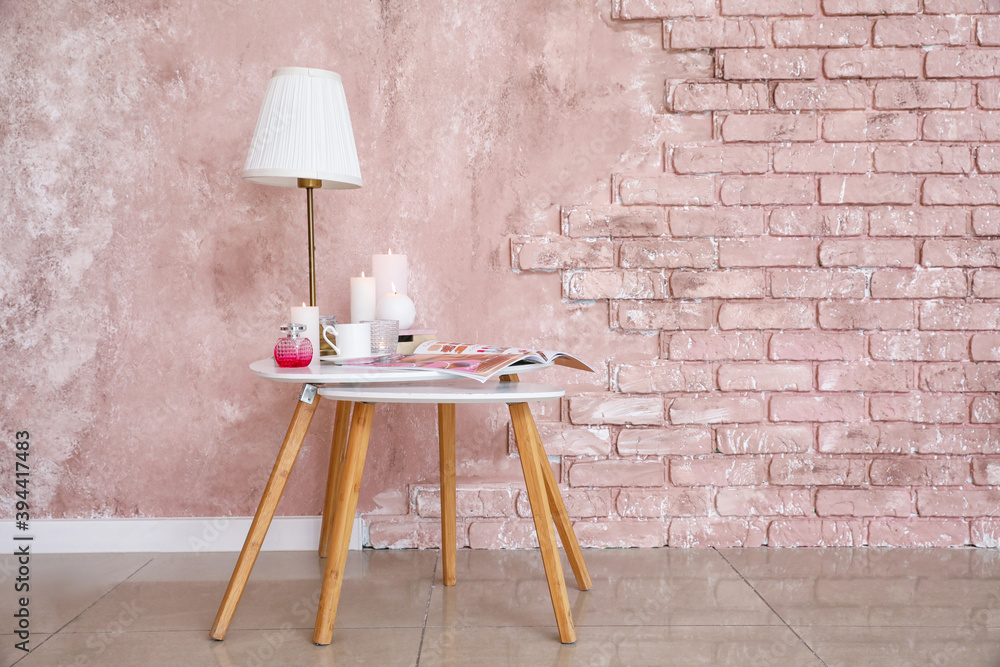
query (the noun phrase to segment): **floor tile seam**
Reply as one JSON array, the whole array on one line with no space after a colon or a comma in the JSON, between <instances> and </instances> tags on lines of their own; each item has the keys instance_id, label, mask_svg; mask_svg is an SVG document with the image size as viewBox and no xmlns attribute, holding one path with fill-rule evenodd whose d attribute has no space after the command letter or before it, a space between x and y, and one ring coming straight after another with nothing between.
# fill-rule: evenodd
<instances>
[{"instance_id":1,"label":"floor tile seam","mask_svg":"<svg viewBox=\"0 0 1000 667\"><path fill-rule=\"evenodd\" d=\"M828 667L826 662L814 649L798 632L763 596L752 584L718 548L711 547L729 566L767 607L784 625L812 654L824 667Z\"/></svg>"},{"instance_id":2,"label":"floor tile seam","mask_svg":"<svg viewBox=\"0 0 1000 667\"><path fill-rule=\"evenodd\" d=\"M427 599L421 631L420 638L417 649L417 655L414 664L417 667L420 665L421 655L428 625L429 614L434 591L437 584L437 575L438 565L442 559L442 555L440 549L434 561L434 565L432 570L431 585L429 589Z\"/></svg>"}]
</instances>

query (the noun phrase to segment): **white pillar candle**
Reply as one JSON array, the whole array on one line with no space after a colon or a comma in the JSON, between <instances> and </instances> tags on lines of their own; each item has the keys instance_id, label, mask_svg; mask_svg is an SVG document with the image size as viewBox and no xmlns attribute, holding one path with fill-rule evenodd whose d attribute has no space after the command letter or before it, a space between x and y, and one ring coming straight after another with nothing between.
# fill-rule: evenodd
<instances>
[{"instance_id":1,"label":"white pillar candle","mask_svg":"<svg viewBox=\"0 0 1000 667\"><path fill-rule=\"evenodd\" d=\"M404 294L393 291L380 299L378 303L377 312L378 319L395 320L399 321L399 330L402 331L408 329L412 326L415 319L415 307L411 299Z\"/></svg>"},{"instance_id":2,"label":"white pillar candle","mask_svg":"<svg viewBox=\"0 0 1000 667\"><path fill-rule=\"evenodd\" d=\"M300 307L291 307L290 321L305 326L305 330L301 335L309 339L313 348L313 356L309 366L318 365L320 362L319 342L321 333L319 327L319 308L312 306L305 306L304 304Z\"/></svg>"},{"instance_id":3,"label":"white pillar candle","mask_svg":"<svg viewBox=\"0 0 1000 667\"><path fill-rule=\"evenodd\" d=\"M376 294L376 278L365 276L363 271L361 277L350 277L350 294L351 322L356 323L375 319L377 299Z\"/></svg>"},{"instance_id":4,"label":"white pillar candle","mask_svg":"<svg viewBox=\"0 0 1000 667\"><path fill-rule=\"evenodd\" d=\"M393 291L403 295L407 294L407 286L408 272L406 255L394 254L389 250L387 254L379 254L373 255L373 274L376 280L376 300L378 301ZM395 291L391 286L395 284Z\"/></svg>"}]
</instances>

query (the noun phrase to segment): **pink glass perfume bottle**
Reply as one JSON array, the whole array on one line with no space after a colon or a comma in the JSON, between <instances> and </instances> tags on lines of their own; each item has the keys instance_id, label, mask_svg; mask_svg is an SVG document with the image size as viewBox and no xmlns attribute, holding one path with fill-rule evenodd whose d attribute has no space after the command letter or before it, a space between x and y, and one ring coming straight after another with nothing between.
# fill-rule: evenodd
<instances>
[{"instance_id":1,"label":"pink glass perfume bottle","mask_svg":"<svg viewBox=\"0 0 1000 667\"><path fill-rule=\"evenodd\" d=\"M292 323L280 326L281 331L286 332L286 337L279 339L274 347L274 358L279 367L303 367L310 364L313 354L312 342L308 338L299 335L307 328L303 325Z\"/></svg>"}]
</instances>

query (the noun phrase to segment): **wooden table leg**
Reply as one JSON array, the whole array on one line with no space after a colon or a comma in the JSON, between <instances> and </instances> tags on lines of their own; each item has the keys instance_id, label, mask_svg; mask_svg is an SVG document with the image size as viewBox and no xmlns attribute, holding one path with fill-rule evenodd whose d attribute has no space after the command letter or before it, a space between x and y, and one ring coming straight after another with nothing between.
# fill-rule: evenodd
<instances>
[{"instance_id":1,"label":"wooden table leg","mask_svg":"<svg viewBox=\"0 0 1000 667\"><path fill-rule=\"evenodd\" d=\"M443 582L445 586L453 586L456 582L456 474L455 451L456 425L456 404L438 404L439 452L442 541Z\"/></svg>"},{"instance_id":2,"label":"wooden table leg","mask_svg":"<svg viewBox=\"0 0 1000 667\"><path fill-rule=\"evenodd\" d=\"M342 585L352 527L357 504L366 453L373 420L374 405L370 403L355 403L348 440L344 466L339 486L330 547L325 568L314 634L314 643L325 646L331 642L336 614Z\"/></svg>"},{"instance_id":3,"label":"wooden table leg","mask_svg":"<svg viewBox=\"0 0 1000 667\"><path fill-rule=\"evenodd\" d=\"M314 393L311 403L299 400L252 523L209 636L219 641L224 639L266 534L283 491L321 397Z\"/></svg>"},{"instance_id":4,"label":"wooden table leg","mask_svg":"<svg viewBox=\"0 0 1000 667\"><path fill-rule=\"evenodd\" d=\"M340 480L344 464L351 416L351 401L337 401L326 490L319 547L319 554L321 558L327 557Z\"/></svg>"},{"instance_id":5,"label":"wooden table leg","mask_svg":"<svg viewBox=\"0 0 1000 667\"><path fill-rule=\"evenodd\" d=\"M550 466L546 465L546 457L536 425L526 404L525 411L534 435L533 440L537 445L539 459L542 463L541 470L545 486L546 493L555 524L575 577L579 590L589 590L592 586L592 580L582 555L582 551L580 547L554 475ZM500 381L518 381L518 375L503 375Z\"/></svg>"},{"instance_id":6,"label":"wooden table leg","mask_svg":"<svg viewBox=\"0 0 1000 667\"><path fill-rule=\"evenodd\" d=\"M548 465L546 461L539 461L540 445L535 444L536 431L526 402L508 405L510 413L540 549L553 608L556 618L561 643L573 643L577 639L571 616L567 591L555 539L555 535L541 468Z\"/></svg>"}]
</instances>

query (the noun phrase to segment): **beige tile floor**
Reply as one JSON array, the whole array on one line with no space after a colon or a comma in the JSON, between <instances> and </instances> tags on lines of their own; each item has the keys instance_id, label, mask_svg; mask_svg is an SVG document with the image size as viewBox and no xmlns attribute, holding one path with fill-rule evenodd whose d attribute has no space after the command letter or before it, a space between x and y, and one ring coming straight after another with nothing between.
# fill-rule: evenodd
<instances>
[{"instance_id":1,"label":"beige tile floor","mask_svg":"<svg viewBox=\"0 0 1000 667\"><path fill-rule=\"evenodd\" d=\"M315 647L311 639L323 561L307 552L262 553L225 642L212 641L207 634L235 561L236 553L37 555L31 561L31 653L15 650L12 556L0 556L0 665L91 665L385 665L657 665L1000 666L1000 551L983 549L916 550L894 549L748 549L714 550L588 550L585 555L595 582L592 591L579 592L570 578L570 599L578 634L575 645L560 645L537 551L459 551L457 587L442 587L437 551L369 551L351 552L332 645Z\"/></svg>"}]
</instances>

